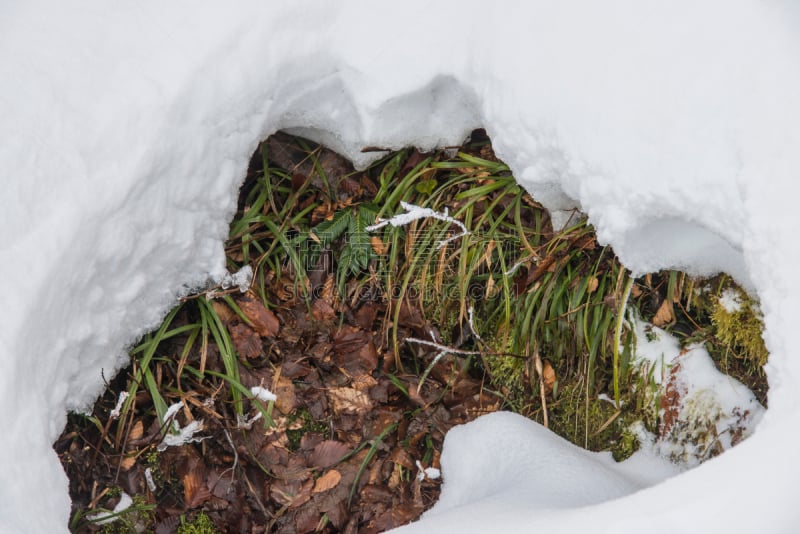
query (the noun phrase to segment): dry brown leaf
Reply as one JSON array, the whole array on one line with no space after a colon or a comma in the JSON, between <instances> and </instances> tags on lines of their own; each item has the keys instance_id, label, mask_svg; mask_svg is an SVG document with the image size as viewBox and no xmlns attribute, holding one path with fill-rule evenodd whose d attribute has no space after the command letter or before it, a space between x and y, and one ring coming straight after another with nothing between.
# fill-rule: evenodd
<instances>
[{"instance_id":1,"label":"dry brown leaf","mask_svg":"<svg viewBox=\"0 0 800 534\"><path fill-rule=\"evenodd\" d=\"M310 478L304 482L297 480L277 480L270 488L270 497L279 504L293 509L303 505L310 500L311 490L314 480Z\"/></svg>"},{"instance_id":2,"label":"dry brown leaf","mask_svg":"<svg viewBox=\"0 0 800 534\"><path fill-rule=\"evenodd\" d=\"M371 340L372 334L353 326L345 324L333 334L333 348L336 353L341 354L353 353L359 351L367 343Z\"/></svg>"},{"instance_id":3,"label":"dry brown leaf","mask_svg":"<svg viewBox=\"0 0 800 534\"><path fill-rule=\"evenodd\" d=\"M141 439L144 433L144 428L142 420L137 420L132 427L128 436L128 440L137 440Z\"/></svg>"},{"instance_id":4,"label":"dry brown leaf","mask_svg":"<svg viewBox=\"0 0 800 534\"><path fill-rule=\"evenodd\" d=\"M120 462L120 469L123 471L127 471L131 469L136 463L136 456L124 456Z\"/></svg>"},{"instance_id":5,"label":"dry brown leaf","mask_svg":"<svg viewBox=\"0 0 800 534\"><path fill-rule=\"evenodd\" d=\"M668 435L672 427L678 419L683 398L686 393L686 388L678 381L679 373L682 369L680 361L676 358L673 362L664 392L660 399L660 407L662 411L659 429L659 436L663 438Z\"/></svg>"},{"instance_id":6,"label":"dry brown leaf","mask_svg":"<svg viewBox=\"0 0 800 534\"><path fill-rule=\"evenodd\" d=\"M665 299L662 303L655 315L652 321L655 326L661 327L674 321L675 319L672 302Z\"/></svg>"},{"instance_id":7,"label":"dry brown leaf","mask_svg":"<svg viewBox=\"0 0 800 534\"><path fill-rule=\"evenodd\" d=\"M406 472L399 464L394 464L392 472L387 483L388 488L393 491L400 486L403 482L403 477Z\"/></svg>"},{"instance_id":8,"label":"dry brown leaf","mask_svg":"<svg viewBox=\"0 0 800 534\"><path fill-rule=\"evenodd\" d=\"M354 387L353 388L366 393L372 388L378 384L378 382L372 375L368 374L362 374L352 377L351 385Z\"/></svg>"},{"instance_id":9,"label":"dry brown leaf","mask_svg":"<svg viewBox=\"0 0 800 534\"><path fill-rule=\"evenodd\" d=\"M542 373L545 389L545 394L550 395L553 391L556 381L556 375L554 370L552 366L548 360L543 360L543 366Z\"/></svg>"},{"instance_id":10,"label":"dry brown leaf","mask_svg":"<svg viewBox=\"0 0 800 534\"><path fill-rule=\"evenodd\" d=\"M589 281L587 285L587 292L590 294L594 293L597 289L599 285L599 281L597 277L592 277Z\"/></svg>"},{"instance_id":11,"label":"dry brown leaf","mask_svg":"<svg viewBox=\"0 0 800 534\"><path fill-rule=\"evenodd\" d=\"M317 299L312 303L311 308L312 315L315 320L323 322L333 320L336 316L336 312L328 301L321 299Z\"/></svg>"},{"instance_id":12,"label":"dry brown leaf","mask_svg":"<svg viewBox=\"0 0 800 534\"><path fill-rule=\"evenodd\" d=\"M378 255L385 255L388 251L389 247L388 243L384 243L378 236L371 236L370 241L373 251Z\"/></svg>"},{"instance_id":13,"label":"dry brown leaf","mask_svg":"<svg viewBox=\"0 0 800 534\"><path fill-rule=\"evenodd\" d=\"M187 508L194 508L200 506L211 497L211 493L201 478L199 471L193 470L186 473L183 478L184 492L184 497Z\"/></svg>"},{"instance_id":14,"label":"dry brown leaf","mask_svg":"<svg viewBox=\"0 0 800 534\"><path fill-rule=\"evenodd\" d=\"M640 297L643 293L642 289L637 285L639 284L633 284L631 288L631 295L635 298L636 298Z\"/></svg>"},{"instance_id":15,"label":"dry brown leaf","mask_svg":"<svg viewBox=\"0 0 800 534\"><path fill-rule=\"evenodd\" d=\"M250 292L237 299L237 304L242 312L252 324L253 329L260 335L264 337L274 337L278 332L280 327L280 323L276 315L265 307L261 300L254 296Z\"/></svg>"},{"instance_id":16,"label":"dry brown leaf","mask_svg":"<svg viewBox=\"0 0 800 534\"><path fill-rule=\"evenodd\" d=\"M211 303L213 308L215 312L220 318L223 323L227 325L235 316L234 312L228 307L225 303L218 300L212 300Z\"/></svg>"},{"instance_id":17,"label":"dry brown leaf","mask_svg":"<svg viewBox=\"0 0 800 534\"><path fill-rule=\"evenodd\" d=\"M262 342L260 336L251 327L244 323L236 323L228 327L234 347L241 358L246 360L259 357L262 353Z\"/></svg>"},{"instance_id":18,"label":"dry brown leaf","mask_svg":"<svg viewBox=\"0 0 800 534\"><path fill-rule=\"evenodd\" d=\"M295 386L291 380L284 377L280 377L277 382L277 384L273 384L272 392L276 395L275 407L284 414L290 414L297 406L297 402Z\"/></svg>"},{"instance_id":19,"label":"dry brown leaf","mask_svg":"<svg viewBox=\"0 0 800 534\"><path fill-rule=\"evenodd\" d=\"M304 482L297 493L294 497L292 502L290 508L294 509L301 506L310 500L311 496L311 490L314 483L313 478L310 478Z\"/></svg>"},{"instance_id":20,"label":"dry brown leaf","mask_svg":"<svg viewBox=\"0 0 800 534\"><path fill-rule=\"evenodd\" d=\"M345 444L341 442L333 440L326 440L315 446L309 461L312 466L323 468L329 467L337 463L344 456L350 452L350 448Z\"/></svg>"},{"instance_id":21,"label":"dry brown leaf","mask_svg":"<svg viewBox=\"0 0 800 534\"><path fill-rule=\"evenodd\" d=\"M369 411L373 406L368 394L349 387L340 387L338 388L331 388L328 393L334 412L338 416L343 413L354 414L363 414Z\"/></svg>"},{"instance_id":22,"label":"dry brown leaf","mask_svg":"<svg viewBox=\"0 0 800 534\"><path fill-rule=\"evenodd\" d=\"M312 490L312 494L320 493L333 488L340 482L341 478L339 471L332 469L317 479Z\"/></svg>"}]
</instances>

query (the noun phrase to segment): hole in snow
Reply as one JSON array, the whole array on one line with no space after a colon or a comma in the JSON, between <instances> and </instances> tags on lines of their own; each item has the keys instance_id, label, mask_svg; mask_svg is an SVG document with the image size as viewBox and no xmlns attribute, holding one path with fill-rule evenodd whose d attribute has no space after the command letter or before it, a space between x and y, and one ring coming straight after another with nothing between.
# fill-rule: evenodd
<instances>
[{"instance_id":1,"label":"hole in snow","mask_svg":"<svg viewBox=\"0 0 800 534\"><path fill-rule=\"evenodd\" d=\"M173 520L174 509L202 510L222 530L243 524L304 530L325 518L337 529L351 521L383 530L413 520L437 499L443 438L448 429L497 410L514 411L542 424L578 446L628 459L637 449L680 468L691 467L734 446L753 431L766 406L767 383L761 368L767 359L758 304L725 274L699 280L677 271L655 272L634 280L579 212L562 228L554 228L546 211L517 184L508 167L496 158L485 132L477 129L463 146L429 153L411 149L394 152L371 146L377 159L362 172L337 154L310 141L280 132L261 143L250 161L226 249L231 279L184 301L133 350L133 365L118 376L97 403L91 418L74 415L56 447L68 472L75 509L112 508L121 490L157 507L154 514L134 505L126 517L154 528ZM684 236L688 247L709 237L698 232Z\"/></svg>"}]
</instances>

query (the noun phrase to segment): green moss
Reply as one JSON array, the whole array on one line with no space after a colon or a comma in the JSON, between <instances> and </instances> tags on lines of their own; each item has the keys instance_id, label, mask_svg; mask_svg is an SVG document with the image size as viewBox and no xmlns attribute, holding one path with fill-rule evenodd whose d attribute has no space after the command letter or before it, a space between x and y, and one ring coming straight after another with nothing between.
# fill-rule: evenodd
<instances>
[{"instance_id":1,"label":"green moss","mask_svg":"<svg viewBox=\"0 0 800 534\"><path fill-rule=\"evenodd\" d=\"M494 388L502 392L511 401L524 394L526 382L526 361L517 357L490 357L486 359L486 365Z\"/></svg>"},{"instance_id":2,"label":"green moss","mask_svg":"<svg viewBox=\"0 0 800 534\"><path fill-rule=\"evenodd\" d=\"M215 526L209 517L203 512L199 512L191 522L180 525L177 530L177 534L216 534L220 532Z\"/></svg>"},{"instance_id":3,"label":"green moss","mask_svg":"<svg viewBox=\"0 0 800 534\"><path fill-rule=\"evenodd\" d=\"M612 454L616 462L623 461L633 455L640 447L639 437L637 433L633 431L633 427L630 426L624 429L616 447L612 450Z\"/></svg>"},{"instance_id":4,"label":"green moss","mask_svg":"<svg viewBox=\"0 0 800 534\"><path fill-rule=\"evenodd\" d=\"M314 432L327 435L329 428L327 424L314 420L308 409L302 408L295 411L288 419L288 428L286 432L289 448L292 452L299 448L302 437L309 432Z\"/></svg>"},{"instance_id":5,"label":"green moss","mask_svg":"<svg viewBox=\"0 0 800 534\"><path fill-rule=\"evenodd\" d=\"M711 318L717 338L737 357L748 361L755 366L760 367L767 363L768 353L762 337L763 327L763 319L758 304L743 291L736 287L728 287L722 294L713 307ZM736 305L727 304L732 302Z\"/></svg>"}]
</instances>

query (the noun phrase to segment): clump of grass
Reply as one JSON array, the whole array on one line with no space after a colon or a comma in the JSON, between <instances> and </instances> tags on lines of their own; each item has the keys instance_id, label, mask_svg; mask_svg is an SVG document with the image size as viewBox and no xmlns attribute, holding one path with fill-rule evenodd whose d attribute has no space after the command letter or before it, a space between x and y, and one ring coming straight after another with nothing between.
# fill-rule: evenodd
<instances>
[{"instance_id":1,"label":"clump of grass","mask_svg":"<svg viewBox=\"0 0 800 534\"><path fill-rule=\"evenodd\" d=\"M226 246L227 263L232 273L248 265L254 272L250 289L266 308L310 306L321 290L335 292L336 300L354 303L366 293L385 304L382 352L395 358L383 371L400 374L414 371L424 381L436 359L404 342L411 334L461 352L451 363L456 372L484 379L486 388L500 393L508 408L546 423L576 444L595 450L612 449L619 458L630 454L635 447L629 426L639 420L652 430L656 427L657 402L652 381L632 368L634 338L622 321L630 306L649 319L661 314L665 327L691 340L706 340L713 355L730 354L750 362L754 374L766 360L757 305L742 293L740 310L732 313L718 303L721 292L732 287L726 278L700 282L673 270L632 280L609 247L598 244L593 228L579 214L564 228L554 228L546 210L517 183L507 166L495 157L486 134L476 131L470 142L453 155L449 150L425 154L409 149L388 154L364 171L347 170L334 176L320 146L298 138L282 137L278 149L302 154L301 162L288 169L276 163L275 143L263 142L252 160ZM240 366L245 365L213 300L223 301L247 323L230 294L239 289L212 288L184 301L167 315L160 328L143 339L131 352L135 363L121 420L114 440L118 449L130 430L131 410L149 408L161 421L170 403L188 392L184 384L206 382L208 390L223 390L236 417L243 416L249 393L241 384ZM371 232L366 228L403 211L403 203L449 215L470 231L453 239L458 228L443 218L422 218L403 226L388 225ZM210 346L218 352L223 369L206 369ZM271 423L271 407L260 407L267 425ZM716 284L716 291L696 291L707 284ZM144 405L139 390L145 389L150 405Z\"/></svg>"}]
</instances>

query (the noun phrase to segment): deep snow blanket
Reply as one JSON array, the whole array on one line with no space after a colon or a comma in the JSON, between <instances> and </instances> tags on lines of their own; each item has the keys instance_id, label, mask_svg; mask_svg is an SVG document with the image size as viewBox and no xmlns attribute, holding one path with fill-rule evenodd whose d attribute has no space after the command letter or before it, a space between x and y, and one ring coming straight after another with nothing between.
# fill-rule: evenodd
<instances>
[{"instance_id":1,"label":"deep snow blanket","mask_svg":"<svg viewBox=\"0 0 800 534\"><path fill-rule=\"evenodd\" d=\"M599 234L634 272L679 266L701 274L725 268L761 298L770 352L770 409L754 437L714 461L659 485L596 506L575 498L567 475L557 492L564 500L535 510L520 500L499 498L504 481L531 455L546 455L543 465L564 465L561 446L538 447L543 436L519 420L478 423L483 432L454 431L445 454L443 504L408 531L470 531L627 532L644 525L656 532L781 532L800 524L795 490L800 468L795 450L800 420L800 365L794 336L800 320L797 185L800 160L799 70L800 14L792 2L757 1L449 2L239 2L235 4L181 2L7 2L0 5L0 266L5 304L0 310L0 532L64 532L70 510L65 477L50 446L65 422L65 410L85 407L124 360L124 347L156 323L180 292L224 274L222 243L248 159L259 139L281 128L293 128L365 163L361 147L458 144L473 127L486 126L496 149L522 183L557 216L576 206L588 213ZM492 461L462 462L473 446L485 446L493 431L514 433L507 450L494 451ZM609 497L627 493L602 472L578 481ZM513 483L524 495L529 474Z\"/></svg>"}]
</instances>

